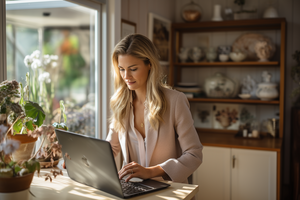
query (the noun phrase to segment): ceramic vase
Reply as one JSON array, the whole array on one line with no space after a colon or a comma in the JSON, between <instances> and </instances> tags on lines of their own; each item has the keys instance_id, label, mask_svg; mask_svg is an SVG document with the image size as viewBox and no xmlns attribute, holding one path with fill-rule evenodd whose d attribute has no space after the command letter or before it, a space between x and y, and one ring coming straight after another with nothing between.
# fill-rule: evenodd
<instances>
[{"instance_id":1,"label":"ceramic vase","mask_svg":"<svg viewBox=\"0 0 300 200\"><path fill-rule=\"evenodd\" d=\"M215 61L217 57L217 53L214 48L209 48L206 53L206 57L209 62L214 62Z\"/></svg>"},{"instance_id":2,"label":"ceramic vase","mask_svg":"<svg viewBox=\"0 0 300 200\"><path fill-rule=\"evenodd\" d=\"M221 5L216 4L215 6L214 4L214 9L212 21L223 21L221 14Z\"/></svg>"},{"instance_id":3,"label":"ceramic vase","mask_svg":"<svg viewBox=\"0 0 300 200\"><path fill-rule=\"evenodd\" d=\"M202 50L198 47L193 47L189 52L189 58L195 63L199 61L200 61L200 60L202 56Z\"/></svg>"},{"instance_id":4,"label":"ceramic vase","mask_svg":"<svg viewBox=\"0 0 300 200\"><path fill-rule=\"evenodd\" d=\"M228 98L235 97L237 92L237 85L234 81L220 73L217 73L211 77L207 78L205 81L205 92L207 96L207 97L216 98Z\"/></svg>"},{"instance_id":5,"label":"ceramic vase","mask_svg":"<svg viewBox=\"0 0 300 200\"><path fill-rule=\"evenodd\" d=\"M180 62L185 63L187 61L189 54L188 56L189 49L187 48L183 48L183 46L180 50L180 53L179 51L178 56L180 60Z\"/></svg>"}]
</instances>

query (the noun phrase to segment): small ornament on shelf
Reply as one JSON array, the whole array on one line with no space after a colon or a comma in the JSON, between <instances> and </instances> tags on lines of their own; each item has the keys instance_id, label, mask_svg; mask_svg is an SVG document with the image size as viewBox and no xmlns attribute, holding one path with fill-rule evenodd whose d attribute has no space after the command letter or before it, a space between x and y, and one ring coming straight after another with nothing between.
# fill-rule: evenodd
<instances>
[{"instance_id":1,"label":"small ornament on shelf","mask_svg":"<svg viewBox=\"0 0 300 200\"><path fill-rule=\"evenodd\" d=\"M262 75L263 81L263 82L258 84L258 88L256 92L256 96L262 100L265 101L270 101L277 98L279 95L277 88L277 84L275 83L271 83L271 77L272 77L271 73L267 72L268 71L263 71Z\"/></svg>"},{"instance_id":2,"label":"small ornament on shelf","mask_svg":"<svg viewBox=\"0 0 300 200\"><path fill-rule=\"evenodd\" d=\"M181 13L182 19L186 22L196 22L200 20L201 20L202 14L203 14L202 9L200 6L201 5L196 4L193 0L191 0L191 2L182 7Z\"/></svg>"}]
</instances>

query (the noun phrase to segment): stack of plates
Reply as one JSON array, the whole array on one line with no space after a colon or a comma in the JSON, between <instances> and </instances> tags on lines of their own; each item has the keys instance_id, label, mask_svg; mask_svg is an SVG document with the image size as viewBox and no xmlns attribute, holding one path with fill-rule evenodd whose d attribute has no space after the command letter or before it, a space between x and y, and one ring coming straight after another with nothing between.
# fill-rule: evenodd
<instances>
[{"instance_id":1,"label":"stack of plates","mask_svg":"<svg viewBox=\"0 0 300 200\"><path fill-rule=\"evenodd\" d=\"M175 89L186 94L188 98L193 98L193 97L201 92L201 88L199 87L197 83L186 83L180 82L173 88Z\"/></svg>"}]
</instances>

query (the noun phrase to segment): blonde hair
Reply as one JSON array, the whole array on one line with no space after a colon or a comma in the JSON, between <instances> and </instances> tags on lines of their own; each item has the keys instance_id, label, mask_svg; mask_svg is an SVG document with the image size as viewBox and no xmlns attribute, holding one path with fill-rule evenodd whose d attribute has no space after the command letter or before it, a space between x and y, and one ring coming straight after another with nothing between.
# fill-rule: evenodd
<instances>
[{"instance_id":1,"label":"blonde hair","mask_svg":"<svg viewBox=\"0 0 300 200\"><path fill-rule=\"evenodd\" d=\"M167 108L167 102L164 94L162 90L163 87L168 87L163 82L163 75L161 67L159 64L159 55L157 50L152 42L146 37L140 34L132 34L127 36L118 43L115 48L113 53L112 58L114 73L114 82L115 92L110 101L110 106L113 113L111 119L110 119L113 124L114 129L119 132L123 132L125 129L125 123L127 123L125 118L130 109L129 105L130 97L131 92L122 78L119 71L118 62L118 55L130 55L135 57L144 61L145 65L151 65L151 69L148 76L147 83L147 88L146 99L147 105L144 105L150 110L148 118L152 127L157 130L160 122L163 122L163 115ZM133 90L132 95L136 94Z\"/></svg>"}]
</instances>

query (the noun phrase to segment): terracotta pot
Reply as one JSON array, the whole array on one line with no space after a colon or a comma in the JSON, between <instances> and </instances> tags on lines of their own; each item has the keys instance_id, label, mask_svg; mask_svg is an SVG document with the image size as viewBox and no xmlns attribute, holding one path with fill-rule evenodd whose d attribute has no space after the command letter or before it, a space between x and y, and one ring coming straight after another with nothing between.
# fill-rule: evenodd
<instances>
[{"instance_id":1,"label":"terracotta pot","mask_svg":"<svg viewBox=\"0 0 300 200\"><path fill-rule=\"evenodd\" d=\"M25 176L6 178L0 178L0 193L8 193L17 192L29 189L34 175L34 173L29 173L31 174L23 175Z\"/></svg>"},{"instance_id":2,"label":"terracotta pot","mask_svg":"<svg viewBox=\"0 0 300 200\"><path fill-rule=\"evenodd\" d=\"M8 135L8 138L20 141L21 143L19 149L16 150L12 155L13 160L15 161L26 160L30 159L32 153L35 145L35 143L37 140L37 138L35 138L31 137L26 134L18 134L14 135Z\"/></svg>"}]
</instances>

